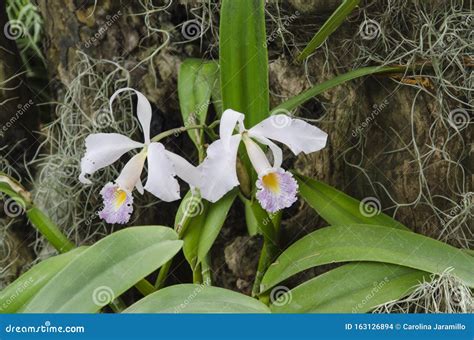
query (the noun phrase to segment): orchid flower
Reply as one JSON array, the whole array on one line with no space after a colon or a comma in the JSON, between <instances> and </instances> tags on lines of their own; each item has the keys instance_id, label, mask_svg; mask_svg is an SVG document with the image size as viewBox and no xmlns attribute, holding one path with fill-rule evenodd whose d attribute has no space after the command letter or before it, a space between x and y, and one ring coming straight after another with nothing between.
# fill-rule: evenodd
<instances>
[{"instance_id":1,"label":"orchid flower","mask_svg":"<svg viewBox=\"0 0 474 340\"><path fill-rule=\"evenodd\" d=\"M247 130L244 125L244 114L228 109L223 113L220 123L220 138L211 144L207 150L207 156L200 166L202 177L200 187L202 197L212 202L216 201L233 188L239 184L236 168L236 162L239 145L243 141L249 158L258 175L256 183L256 198L264 209L270 212L275 212L291 206L296 200L298 185L292 174L281 168L282 160L282 149L270 140L275 140L288 146L293 153L297 155L302 152L306 154L317 151L325 147L328 134L300 119L293 119L286 115L282 114L273 115L255 126ZM273 166L266 155L258 143L269 147L273 155ZM233 134L236 124L240 133Z\"/></svg>"},{"instance_id":2,"label":"orchid flower","mask_svg":"<svg viewBox=\"0 0 474 340\"><path fill-rule=\"evenodd\" d=\"M113 101L119 93L126 91L134 91L138 98L137 105L137 115L143 131L144 143L131 140L129 137L116 133L99 133L90 135L85 139L86 152L81 161L81 172L79 179L82 183L91 184L90 180L86 178L86 174L90 174L115 162L123 155L133 149L141 148L141 151L129 160L114 183L108 182L100 192L104 201L104 209L98 213L100 217L109 223L116 223L123 224L128 222L133 211L133 200L132 191L136 188L141 195L146 190L162 200L167 202L176 200L180 198L179 184L175 176L178 176L184 180L194 183L199 175L196 168L190 164L183 158L166 150L163 144L150 140L150 128L152 113L151 105L144 95L138 91L131 88L124 88L114 92L109 102L111 113ZM140 179L146 159L148 164L148 177L144 188Z\"/></svg>"}]
</instances>

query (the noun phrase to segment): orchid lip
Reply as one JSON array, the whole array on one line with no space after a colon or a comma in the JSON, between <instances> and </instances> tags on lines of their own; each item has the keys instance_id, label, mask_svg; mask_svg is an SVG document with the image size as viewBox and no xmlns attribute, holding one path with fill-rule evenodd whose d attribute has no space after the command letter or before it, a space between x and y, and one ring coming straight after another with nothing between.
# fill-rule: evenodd
<instances>
[{"instance_id":1,"label":"orchid lip","mask_svg":"<svg viewBox=\"0 0 474 340\"><path fill-rule=\"evenodd\" d=\"M298 184L290 172L288 172L280 168L273 171L268 171L267 174L259 178L256 183L256 186L258 190L256 194L257 199L262 207L269 212L273 213L285 208L290 207L297 199Z\"/></svg>"},{"instance_id":2,"label":"orchid lip","mask_svg":"<svg viewBox=\"0 0 474 340\"><path fill-rule=\"evenodd\" d=\"M104 207L99 213L99 217L103 219L108 223L114 224L115 223L120 224L124 224L128 222L133 211L133 197L130 191L121 188L118 184L108 182L101 191L104 203Z\"/></svg>"}]
</instances>

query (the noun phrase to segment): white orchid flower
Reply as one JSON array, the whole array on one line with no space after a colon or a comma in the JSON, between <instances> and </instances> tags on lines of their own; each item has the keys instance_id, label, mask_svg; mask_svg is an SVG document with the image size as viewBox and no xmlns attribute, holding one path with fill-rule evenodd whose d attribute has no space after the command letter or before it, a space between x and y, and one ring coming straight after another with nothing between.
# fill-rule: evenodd
<instances>
[{"instance_id":1,"label":"white orchid flower","mask_svg":"<svg viewBox=\"0 0 474 340\"><path fill-rule=\"evenodd\" d=\"M258 175L256 197L263 208L271 213L290 206L295 202L298 188L297 182L290 173L281 168L282 160L282 149L270 140L274 140L280 142L288 146L293 153L297 155L302 152L306 154L317 151L325 147L327 139L327 134L321 130L299 119L293 119L286 115L282 114L273 115L248 130L244 126L244 115L228 108L223 114L220 123L220 138L211 144L207 150L207 156L201 165L202 181L200 185L202 197L214 203L239 183L236 170L236 161L239 144L243 141L250 160ZM271 165L266 155L257 142L270 148L273 155L273 165ZM239 128L239 133L233 134L236 124Z\"/></svg>"},{"instance_id":2,"label":"white orchid flower","mask_svg":"<svg viewBox=\"0 0 474 340\"><path fill-rule=\"evenodd\" d=\"M150 128L152 113L151 105L145 96L138 91L131 88L124 88L115 92L110 99L109 105L112 113L112 103L118 94L125 91L133 91L137 96L137 115L143 131L144 143L131 140L129 137L116 133L101 133L89 135L85 140L86 152L81 161L81 173L78 179L83 183L88 184L92 182L86 178L86 174L90 174L115 162L123 155L133 149L141 148L141 151L129 160L114 183L108 182L100 192L104 201L104 209L98 213L100 217L110 223L116 223L123 224L128 222L133 211L133 200L132 191L136 188L141 195L146 190L162 200L167 202L176 200L180 198L179 186L176 175L186 181L195 183L199 175L197 169L180 156L166 150L162 143L150 141ZM144 188L140 179L146 159L148 164L148 177Z\"/></svg>"}]
</instances>

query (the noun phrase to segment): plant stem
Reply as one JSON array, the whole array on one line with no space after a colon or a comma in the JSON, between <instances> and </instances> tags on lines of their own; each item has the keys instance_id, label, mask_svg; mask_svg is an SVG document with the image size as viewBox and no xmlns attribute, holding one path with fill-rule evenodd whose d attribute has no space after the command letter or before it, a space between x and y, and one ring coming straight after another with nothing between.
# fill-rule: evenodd
<instances>
[{"instance_id":1,"label":"plant stem","mask_svg":"<svg viewBox=\"0 0 474 340\"><path fill-rule=\"evenodd\" d=\"M33 205L32 207L28 209L26 213L28 218L33 225L48 241L56 249L61 253L64 253L74 248L75 246L59 229L54 222L39 209Z\"/></svg>"},{"instance_id":2,"label":"plant stem","mask_svg":"<svg viewBox=\"0 0 474 340\"><path fill-rule=\"evenodd\" d=\"M154 286L148 281L146 279L142 279L136 284L135 285L135 286L140 292L143 296L146 296L156 291Z\"/></svg>"},{"instance_id":3,"label":"plant stem","mask_svg":"<svg viewBox=\"0 0 474 340\"><path fill-rule=\"evenodd\" d=\"M210 265L210 257L209 252L205 257L205 258L201 263L201 270L203 281L204 284L209 286L212 285L212 279Z\"/></svg>"},{"instance_id":4,"label":"plant stem","mask_svg":"<svg viewBox=\"0 0 474 340\"><path fill-rule=\"evenodd\" d=\"M203 124L197 125L190 125L172 129L162 132L151 139L152 142L157 142L163 139L172 135L177 135L190 130L197 129L208 129L212 130L214 128L219 124L220 120L216 120L209 125L208 126Z\"/></svg>"},{"instance_id":5,"label":"plant stem","mask_svg":"<svg viewBox=\"0 0 474 340\"><path fill-rule=\"evenodd\" d=\"M264 274L273 261L275 260L279 252L280 224L280 217L278 214L266 217L269 221L265 224L271 226L267 228L259 228L262 233L264 237L264 242L260 256L256 275L254 283L252 289L252 296L258 296L261 290L260 284ZM254 211L258 212L259 209L254 206ZM261 299L266 299L263 295Z\"/></svg>"},{"instance_id":6,"label":"plant stem","mask_svg":"<svg viewBox=\"0 0 474 340\"><path fill-rule=\"evenodd\" d=\"M197 283L198 284L202 283L203 278L202 277L201 264L198 264L193 271L193 283Z\"/></svg>"},{"instance_id":7,"label":"plant stem","mask_svg":"<svg viewBox=\"0 0 474 340\"><path fill-rule=\"evenodd\" d=\"M116 313L121 313L126 307L125 303L119 298L117 298L110 302L109 307Z\"/></svg>"},{"instance_id":8,"label":"plant stem","mask_svg":"<svg viewBox=\"0 0 474 340\"><path fill-rule=\"evenodd\" d=\"M161 267L158 274L157 278L155 282L155 286L154 286L156 290L161 289L164 285L166 281L168 274L170 268L173 260L173 258L172 258Z\"/></svg>"},{"instance_id":9,"label":"plant stem","mask_svg":"<svg viewBox=\"0 0 474 340\"><path fill-rule=\"evenodd\" d=\"M202 129L206 128L206 125L190 125L190 126L171 129L163 132L157 135L150 140L153 142L157 142L163 139L172 135L177 135L189 130L198 129Z\"/></svg>"}]
</instances>

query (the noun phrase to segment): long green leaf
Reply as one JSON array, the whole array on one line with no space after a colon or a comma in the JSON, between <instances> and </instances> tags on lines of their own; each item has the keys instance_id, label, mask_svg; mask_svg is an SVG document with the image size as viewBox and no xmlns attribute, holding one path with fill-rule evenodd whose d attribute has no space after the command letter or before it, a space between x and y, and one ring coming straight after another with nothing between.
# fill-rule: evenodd
<instances>
[{"instance_id":1,"label":"long green leaf","mask_svg":"<svg viewBox=\"0 0 474 340\"><path fill-rule=\"evenodd\" d=\"M111 234L90 247L76 257L44 286L21 311L31 313L91 313L96 312L163 264L172 257L180 250L182 243L175 232L169 228L157 226L145 226L128 228Z\"/></svg>"},{"instance_id":2,"label":"long green leaf","mask_svg":"<svg viewBox=\"0 0 474 340\"><path fill-rule=\"evenodd\" d=\"M264 291L295 274L309 268L324 264L351 261L367 261L391 263L433 273L441 273L452 266L452 273L468 285L474 288L474 258L460 250L444 243L413 232L373 225L343 225L323 228L308 235L297 241L281 254L278 258L269 268L262 281Z\"/></svg>"},{"instance_id":3,"label":"long green leaf","mask_svg":"<svg viewBox=\"0 0 474 340\"><path fill-rule=\"evenodd\" d=\"M220 33L219 56L221 71L221 89L224 109L230 108L245 113L247 128L258 123L268 116L269 110L268 58L266 44L264 0L223 0L220 15Z\"/></svg>"},{"instance_id":4,"label":"long green leaf","mask_svg":"<svg viewBox=\"0 0 474 340\"><path fill-rule=\"evenodd\" d=\"M205 124L207 116L208 108L212 92L218 81L219 72L217 63L213 61L206 61L198 59L187 59L180 66L178 77L178 93L181 112L185 126ZM189 136L198 149L202 148L203 142L203 129L198 130L188 130Z\"/></svg>"},{"instance_id":5,"label":"long green leaf","mask_svg":"<svg viewBox=\"0 0 474 340\"><path fill-rule=\"evenodd\" d=\"M194 272L198 263L198 252L200 239L201 235L207 216L206 212L207 208L206 206L198 215L193 217L190 222L185 234L183 238L183 252L186 259L190 265Z\"/></svg>"},{"instance_id":6,"label":"long green leaf","mask_svg":"<svg viewBox=\"0 0 474 340\"><path fill-rule=\"evenodd\" d=\"M375 263L351 263L329 271L306 282L287 292L280 287L276 287L273 292L271 310L275 313L366 313L378 305L391 301L399 299L412 291L417 284L430 277L428 273L413 269L389 264ZM279 290L284 293L280 295Z\"/></svg>"},{"instance_id":7,"label":"long green leaf","mask_svg":"<svg viewBox=\"0 0 474 340\"><path fill-rule=\"evenodd\" d=\"M304 200L330 225L355 224L353 223L379 225L401 229L408 229L407 227L383 213L379 211L374 211L370 214L363 214L364 208L359 201L332 187L322 182L297 174L295 174L299 187L299 191Z\"/></svg>"},{"instance_id":8,"label":"long green leaf","mask_svg":"<svg viewBox=\"0 0 474 340\"><path fill-rule=\"evenodd\" d=\"M16 201L19 205L25 209L29 208L31 204L31 195L18 181L7 174L0 171L0 193L4 193L6 194Z\"/></svg>"},{"instance_id":9,"label":"long green leaf","mask_svg":"<svg viewBox=\"0 0 474 340\"><path fill-rule=\"evenodd\" d=\"M390 67L377 66L373 67L366 67L351 71L342 75L337 76L332 79L316 85L296 96L289 99L271 110L273 114L284 110L290 111L296 108L315 96L322 93L327 90L342 84L350 80L371 74L382 73L389 73L393 72L395 73L402 72L406 69L402 67Z\"/></svg>"},{"instance_id":10,"label":"long green leaf","mask_svg":"<svg viewBox=\"0 0 474 340\"><path fill-rule=\"evenodd\" d=\"M197 216L202 214L206 206L206 203L201 197L198 193L193 193L193 191L189 190L181 201L176 214L174 224L174 228L180 237L185 234L188 226L193 219Z\"/></svg>"},{"instance_id":11,"label":"long green leaf","mask_svg":"<svg viewBox=\"0 0 474 340\"><path fill-rule=\"evenodd\" d=\"M227 194L215 203L209 206L204 224L200 236L198 250L198 258L199 262L203 261L211 248L221 229L227 217L229 211L237 195L236 190L227 193Z\"/></svg>"},{"instance_id":12,"label":"long green leaf","mask_svg":"<svg viewBox=\"0 0 474 340\"><path fill-rule=\"evenodd\" d=\"M330 17L323 25L308 44L297 58L298 61L302 61L315 51L318 47L322 45L327 38L341 25L346 18L358 4L359 4L360 0L344 0L342 3L334 12Z\"/></svg>"},{"instance_id":13,"label":"long green leaf","mask_svg":"<svg viewBox=\"0 0 474 340\"><path fill-rule=\"evenodd\" d=\"M27 210L27 216L30 221L36 228L48 241L52 245L60 252L65 252L70 250L74 248L74 244L65 236L54 222L42 211L35 206L33 206Z\"/></svg>"},{"instance_id":14,"label":"long green leaf","mask_svg":"<svg viewBox=\"0 0 474 340\"><path fill-rule=\"evenodd\" d=\"M86 247L81 247L70 251L64 254L52 257L41 262L35 265L0 292L0 313L15 313L37 293L44 285L70 262L74 259L86 249Z\"/></svg>"},{"instance_id":15,"label":"long green leaf","mask_svg":"<svg viewBox=\"0 0 474 340\"><path fill-rule=\"evenodd\" d=\"M259 301L245 295L225 289L221 288L204 285L190 284L181 284L162 289L142 299L124 311L124 313L269 313L268 307Z\"/></svg>"}]
</instances>

